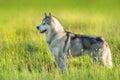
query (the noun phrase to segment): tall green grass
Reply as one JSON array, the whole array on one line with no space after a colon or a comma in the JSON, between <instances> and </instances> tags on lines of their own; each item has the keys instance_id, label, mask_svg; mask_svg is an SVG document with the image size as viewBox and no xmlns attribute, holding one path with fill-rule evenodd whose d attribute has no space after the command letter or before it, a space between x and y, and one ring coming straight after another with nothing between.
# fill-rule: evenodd
<instances>
[{"instance_id":1,"label":"tall green grass","mask_svg":"<svg viewBox=\"0 0 120 80\"><path fill-rule=\"evenodd\" d=\"M73 1L63 1L63 0L59 2L54 0L50 1L50 2L46 0L44 1L36 1L38 0L33 1L23 0L19 1L13 0L1 0L0 3L0 37L0 80L57 80L92 80L119 80L120 78L120 73L119 75L120 69L120 40L119 35L120 37L120 32L119 27L120 29L119 10L118 12L119 8L118 2L120 2L116 0L114 1L112 0L108 1L110 2L101 0L97 2L95 0L89 1L88 0L82 1L77 0ZM66 71L62 73L56 65L54 58L50 52L49 51L43 35L39 33L36 29L36 27L41 21L44 16L44 12L50 12L59 19L64 27L65 30L70 31L76 33L90 35L103 36L107 41L110 46L112 53L113 63L114 67L111 69L105 68L107 67L100 66L97 64L92 64L91 60L88 56L84 56L76 58L68 59L67 64L68 62Z\"/></svg>"}]
</instances>

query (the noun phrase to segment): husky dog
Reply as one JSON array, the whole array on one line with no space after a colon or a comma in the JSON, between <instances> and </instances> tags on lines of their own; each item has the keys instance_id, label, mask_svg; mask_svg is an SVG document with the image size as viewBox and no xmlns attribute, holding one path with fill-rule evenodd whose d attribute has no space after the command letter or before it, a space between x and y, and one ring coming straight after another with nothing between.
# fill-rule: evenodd
<instances>
[{"instance_id":1,"label":"husky dog","mask_svg":"<svg viewBox=\"0 0 120 80\"><path fill-rule=\"evenodd\" d=\"M58 66L61 70L65 70L66 66L66 56L70 55L69 54L73 57L77 57L82 55L87 54L92 58L92 60L94 63L97 62L103 65L105 65L109 67L112 67L112 63L111 52L109 47L104 38L97 36L90 36L78 34L74 34L70 32L65 31L62 26L58 19L50 14L50 12L48 16L45 12L45 16L44 19L43 19L41 24L38 27L37 25L37 29L41 32L39 33L44 33L48 46L51 52L54 56L57 64Z\"/></svg>"}]
</instances>

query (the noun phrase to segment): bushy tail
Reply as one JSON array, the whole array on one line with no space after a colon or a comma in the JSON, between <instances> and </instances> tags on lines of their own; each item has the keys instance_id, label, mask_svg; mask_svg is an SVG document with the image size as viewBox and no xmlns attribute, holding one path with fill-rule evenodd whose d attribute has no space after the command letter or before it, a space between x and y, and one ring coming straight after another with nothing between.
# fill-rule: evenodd
<instances>
[{"instance_id":1,"label":"bushy tail","mask_svg":"<svg viewBox=\"0 0 120 80\"><path fill-rule=\"evenodd\" d=\"M104 42L103 45L104 43L103 52L103 57L102 55L103 59L103 63L108 67L111 68L113 66L112 62L112 58L111 51L107 43L106 42L105 40Z\"/></svg>"},{"instance_id":2,"label":"bushy tail","mask_svg":"<svg viewBox=\"0 0 120 80\"><path fill-rule=\"evenodd\" d=\"M107 47L107 53L108 51L106 58L106 63L109 68L111 68L113 66L112 61L112 57L111 52L109 47Z\"/></svg>"},{"instance_id":3,"label":"bushy tail","mask_svg":"<svg viewBox=\"0 0 120 80\"><path fill-rule=\"evenodd\" d=\"M111 68L113 66L112 61L112 57L110 49L108 45L104 39L103 44L103 46L101 50L102 51L101 56L102 60L101 58L103 64L108 67Z\"/></svg>"}]
</instances>

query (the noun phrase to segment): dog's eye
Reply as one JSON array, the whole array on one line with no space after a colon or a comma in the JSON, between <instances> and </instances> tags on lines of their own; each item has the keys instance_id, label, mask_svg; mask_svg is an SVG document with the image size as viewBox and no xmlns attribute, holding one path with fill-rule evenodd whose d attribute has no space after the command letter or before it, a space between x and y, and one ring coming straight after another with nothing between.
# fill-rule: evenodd
<instances>
[{"instance_id":1,"label":"dog's eye","mask_svg":"<svg viewBox=\"0 0 120 80\"><path fill-rule=\"evenodd\" d=\"M45 23L42 24L45 25Z\"/></svg>"}]
</instances>

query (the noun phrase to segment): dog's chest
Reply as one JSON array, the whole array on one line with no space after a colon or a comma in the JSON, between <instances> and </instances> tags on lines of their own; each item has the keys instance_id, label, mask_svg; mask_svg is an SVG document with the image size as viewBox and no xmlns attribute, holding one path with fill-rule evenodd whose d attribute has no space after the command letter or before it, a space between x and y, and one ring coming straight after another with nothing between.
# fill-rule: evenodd
<instances>
[{"instance_id":1,"label":"dog's chest","mask_svg":"<svg viewBox=\"0 0 120 80\"><path fill-rule=\"evenodd\" d=\"M57 56L59 52L60 47L56 44L54 43L50 44L48 44L49 49L54 56Z\"/></svg>"}]
</instances>

